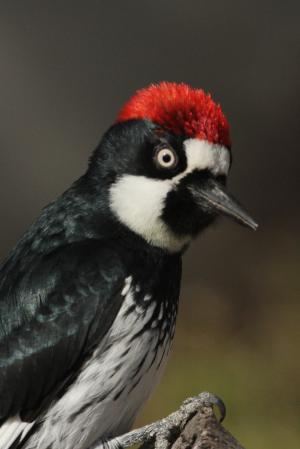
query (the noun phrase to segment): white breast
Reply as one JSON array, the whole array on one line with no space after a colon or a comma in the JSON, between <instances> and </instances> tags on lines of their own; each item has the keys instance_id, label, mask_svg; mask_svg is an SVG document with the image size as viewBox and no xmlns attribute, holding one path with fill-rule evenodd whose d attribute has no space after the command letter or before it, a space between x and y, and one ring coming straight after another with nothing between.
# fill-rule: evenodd
<instances>
[{"instance_id":1,"label":"white breast","mask_svg":"<svg viewBox=\"0 0 300 449\"><path fill-rule=\"evenodd\" d=\"M44 449L50 445L52 449L87 449L97 438L116 436L129 430L137 413L149 396L160 376L169 350L171 340L169 332L163 337L156 323L163 318L162 313L157 314L156 322L149 326L149 320L153 315L155 304L149 295L145 295L142 304L137 307L134 301L134 295L139 286L133 286L132 277L127 277L122 293L125 299L109 334L95 351L91 359L87 361L75 382L59 401L47 412L44 422L39 430L28 442L25 449Z\"/></svg>"}]
</instances>

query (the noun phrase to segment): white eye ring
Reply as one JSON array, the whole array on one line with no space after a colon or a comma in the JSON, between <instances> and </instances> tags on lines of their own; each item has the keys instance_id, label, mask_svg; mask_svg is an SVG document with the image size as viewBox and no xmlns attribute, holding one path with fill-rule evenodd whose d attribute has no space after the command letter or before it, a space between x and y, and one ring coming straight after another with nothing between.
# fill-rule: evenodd
<instances>
[{"instance_id":1,"label":"white eye ring","mask_svg":"<svg viewBox=\"0 0 300 449\"><path fill-rule=\"evenodd\" d=\"M167 147L162 147L164 148L159 148L156 152L154 156L154 161L158 168L165 168L170 169L176 167L176 166L178 162L178 158L175 152L171 149Z\"/></svg>"}]
</instances>

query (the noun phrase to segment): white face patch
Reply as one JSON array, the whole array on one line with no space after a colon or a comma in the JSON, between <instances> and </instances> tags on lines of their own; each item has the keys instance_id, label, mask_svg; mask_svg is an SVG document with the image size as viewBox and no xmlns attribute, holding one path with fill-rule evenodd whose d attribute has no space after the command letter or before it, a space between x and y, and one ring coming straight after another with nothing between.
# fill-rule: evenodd
<instances>
[{"instance_id":1,"label":"white face patch","mask_svg":"<svg viewBox=\"0 0 300 449\"><path fill-rule=\"evenodd\" d=\"M191 236L187 235L183 236L176 235L161 218L167 196L170 191L176 189L177 184L188 174L195 170L210 170L213 175L227 175L229 170L230 162L230 155L228 149L222 146L197 139L188 139L184 141L184 148L186 152L187 162L187 166L185 170L172 178L163 180L134 175L124 175L117 179L110 189L110 207L113 212L120 221L132 230L144 238L151 244L168 250L171 252L178 252L191 241Z\"/></svg>"},{"instance_id":2,"label":"white face patch","mask_svg":"<svg viewBox=\"0 0 300 449\"><path fill-rule=\"evenodd\" d=\"M174 252L181 250L183 246L189 242L190 238L186 236L180 237L175 235L168 227L160 217L164 206L165 199L168 193L173 187L172 180L158 180L142 176L128 175L124 175L111 186L110 193L110 205L111 209L122 223L138 234L145 238L148 242L156 246L169 249Z\"/></svg>"},{"instance_id":3,"label":"white face patch","mask_svg":"<svg viewBox=\"0 0 300 449\"><path fill-rule=\"evenodd\" d=\"M223 175L227 176L230 168L230 155L229 150L225 147L217 144L213 144L204 140L194 139L191 138L184 141L184 146L187 158L187 169L182 173L173 179L180 179L189 173L197 169L200 170L209 170L214 176Z\"/></svg>"}]
</instances>

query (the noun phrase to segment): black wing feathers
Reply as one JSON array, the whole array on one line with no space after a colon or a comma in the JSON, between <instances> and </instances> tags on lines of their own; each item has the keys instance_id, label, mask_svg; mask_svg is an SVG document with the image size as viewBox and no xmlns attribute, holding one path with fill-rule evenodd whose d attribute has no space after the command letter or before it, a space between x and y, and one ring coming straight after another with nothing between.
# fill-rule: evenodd
<instances>
[{"instance_id":1,"label":"black wing feathers","mask_svg":"<svg viewBox=\"0 0 300 449\"><path fill-rule=\"evenodd\" d=\"M5 298L1 294L0 363L0 420L4 420L9 416L20 414L23 419L29 420L33 419L45 402L52 399L77 371L83 360L108 330L121 305L122 299L120 293L125 275L123 265L115 251L110 248L101 248L96 240L68 245L34 261L23 276L8 290L4 288Z\"/></svg>"}]
</instances>

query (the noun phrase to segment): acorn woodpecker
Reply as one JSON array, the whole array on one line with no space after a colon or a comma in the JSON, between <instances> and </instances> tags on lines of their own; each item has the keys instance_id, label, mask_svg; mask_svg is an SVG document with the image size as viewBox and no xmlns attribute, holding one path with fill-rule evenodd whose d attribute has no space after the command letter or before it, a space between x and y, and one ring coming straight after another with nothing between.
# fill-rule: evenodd
<instances>
[{"instance_id":1,"label":"acorn woodpecker","mask_svg":"<svg viewBox=\"0 0 300 449\"><path fill-rule=\"evenodd\" d=\"M3 263L0 272L0 449L87 449L99 442L109 440L129 430L137 414L158 381L166 361L174 333L180 285L182 255L193 239L220 215L226 215L254 229L258 226L225 189L226 180L231 164L231 147L228 123L220 107L207 93L184 84L162 82L139 91L126 103L92 155L86 173L58 198L44 209Z\"/></svg>"}]
</instances>

